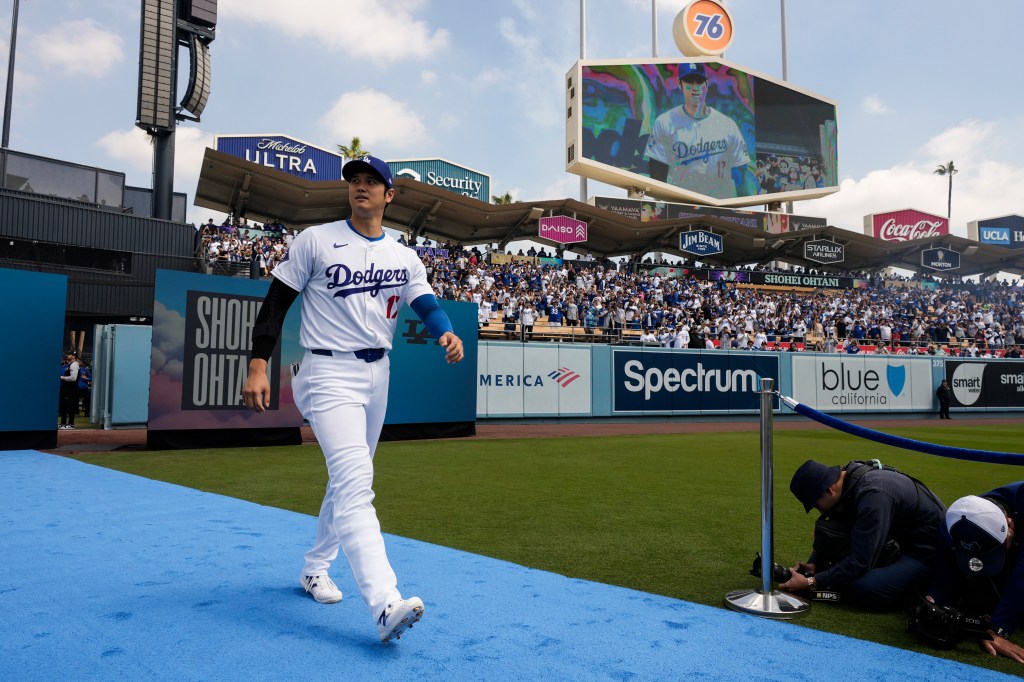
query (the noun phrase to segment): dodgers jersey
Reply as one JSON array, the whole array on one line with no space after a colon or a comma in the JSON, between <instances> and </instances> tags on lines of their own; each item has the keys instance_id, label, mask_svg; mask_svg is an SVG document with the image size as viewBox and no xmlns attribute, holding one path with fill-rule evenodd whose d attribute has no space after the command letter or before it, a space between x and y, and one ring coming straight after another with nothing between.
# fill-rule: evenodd
<instances>
[{"instance_id":1,"label":"dodgers jersey","mask_svg":"<svg viewBox=\"0 0 1024 682\"><path fill-rule=\"evenodd\" d=\"M745 142L735 122L716 110L707 107L708 115L698 120L690 116L681 105L658 117L649 136L645 153L647 157L669 165L667 183L716 198L727 198L736 196L736 188L732 176L732 168L746 165L750 162Z\"/></svg>"},{"instance_id":2,"label":"dodgers jersey","mask_svg":"<svg viewBox=\"0 0 1024 682\"><path fill-rule=\"evenodd\" d=\"M404 302L433 292L427 281L424 266L414 250L400 244L387 234L372 240L357 232L348 221L309 227L294 238L283 260L271 274L289 287L302 293L300 343L304 348L349 351L377 348L391 349L399 310Z\"/></svg>"}]
</instances>

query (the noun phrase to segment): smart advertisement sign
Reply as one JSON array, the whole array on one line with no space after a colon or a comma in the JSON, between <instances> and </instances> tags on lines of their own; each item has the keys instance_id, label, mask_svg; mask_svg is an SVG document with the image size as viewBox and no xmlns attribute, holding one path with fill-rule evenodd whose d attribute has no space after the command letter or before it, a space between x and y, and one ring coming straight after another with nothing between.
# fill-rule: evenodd
<instances>
[{"instance_id":1,"label":"smart advertisement sign","mask_svg":"<svg viewBox=\"0 0 1024 682\"><path fill-rule=\"evenodd\" d=\"M652 349L648 350L613 350L613 414L661 414L736 411L760 411L759 378L773 378L778 386L779 360L775 355L753 353L745 354L716 351L668 351Z\"/></svg>"},{"instance_id":2,"label":"smart advertisement sign","mask_svg":"<svg viewBox=\"0 0 1024 682\"><path fill-rule=\"evenodd\" d=\"M1024 362L1005 360L1006 361L978 362L946 361L945 376L949 382L952 393L951 406L979 409L1024 409Z\"/></svg>"},{"instance_id":3,"label":"smart advertisement sign","mask_svg":"<svg viewBox=\"0 0 1024 682\"><path fill-rule=\"evenodd\" d=\"M705 256L722 253L724 241L722 236L709 231L701 230L693 230L695 231L685 232L680 234L680 250L689 253L700 256Z\"/></svg>"},{"instance_id":4,"label":"smart advertisement sign","mask_svg":"<svg viewBox=\"0 0 1024 682\"><path fill-rule=\"evenodd\" d=\"M490 176L443 159L412 159L387 162L394 176L408 178L422 183L439 187L486 202L490 202L491 182Z\"/></svg>"},{"instance_id":5,"label":"smart advertisement sign","mask_svg":"<svg viewBox=\"0 0 1024 682\"><path fill-rule=\"evenodd\" d=\"M340 181L343 157L339 154L284 135L272 134L268 135L227 135L215 137L215 150L270 168L291 174L307 180L320 181Z\"/></svg>"},{"instance_id":6,"label":"smart advertisement sign","mask_svg":"<svg viewBox=\"0 0 1024 682\"><path fill-rule=\"evenodd\" d=\"M624 188L638 188L657 198L723 206L743 206L821 197L838 191L837 107L835 102L718 59L701 58L682 62L678 59L636 62L628 60L577 62L566 76L567 131L566 164L567 171Z\"/></svg>"},{"instance_id":7,"label":"smart advertisement sign","mask_svg":"<svg viewBox=\"0 0 1024 682\"><path fill-rule=\"evenodd\" d=\"M911 358L887 356L831 356L816 354L812 356L795 355L792 359L793 396L797 401L819 410L830 412L928 411L933 407L933 390L930 358Z\"/></svg>"},{"instance_id":8,"label":"smart advertisement sign","mask_svg":"<svg viewBox=\"0 0 1024 682\"><path fill-rule=\"evenodd\" d=\"M1024 217L1017 215L1009 215L1000 217L968 222L968 238L972 239L981 243L1016 249L1024 248Z\"/></svg>"}]
</instances>

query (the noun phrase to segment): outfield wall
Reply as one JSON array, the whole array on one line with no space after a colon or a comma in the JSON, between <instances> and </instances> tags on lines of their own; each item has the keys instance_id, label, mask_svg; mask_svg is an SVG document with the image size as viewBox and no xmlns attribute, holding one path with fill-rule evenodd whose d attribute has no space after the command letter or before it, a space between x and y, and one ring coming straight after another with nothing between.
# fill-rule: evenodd
<instances>
[{"instance_id":1,"label":"outfield wall","mask_svg":"<svg viewBox=\"0 0 1024 682\"><path fill-rule=\"evenodd\" d=\"M960 359L925 356L840 355L836 354L673 349L580 344L527 344L507 342L480 342L477 379L477 418L608 417L757 414L760 400L754 391L758 377L772 377L782 393L819 410L834 413L928 413L939 409L934 392L943 378L949 378L953 391L952 410L963 412L1024 410L1024 362L998 359L964 361ZM778 412L792 412L776 402Z\"/></svg>"}]
</instances>

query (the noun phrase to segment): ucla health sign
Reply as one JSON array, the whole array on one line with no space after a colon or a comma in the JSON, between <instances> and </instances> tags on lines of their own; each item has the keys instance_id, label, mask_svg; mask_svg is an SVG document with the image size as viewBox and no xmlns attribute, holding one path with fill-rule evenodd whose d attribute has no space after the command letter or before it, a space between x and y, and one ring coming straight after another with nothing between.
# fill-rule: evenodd
<instances>
[{"instance_id":1,"label":"ucla health sign","mask_svg":"<svg viewBox=\"0 0 1024 682\"><path fill-rule=\"evenodd\" d=\"M649 350L612 350L613 378L613 414L662 414L733 411L758 411L760 407L759 378L773 378L778 386L779 360L774 354L742 354L717 351L666 351L653 349Z\"/></svg>"},{"instance_id":2,"label":"ucla health sign","mask_svg":"<svg viewBox=\"0 0 1024 682\"><path fill-rule=\"evenodd\" d=\"M1017 249L1024 248L1024 217L1017 215L1009 215L1000 217L968 222L968 238L984 244L994 245Z\"/></svg>"},{"instance_id":3,"label":"ucla health sign","mask_svg":"<svg viewBox=\"0 0 1024 682\"><path fill-rule=\"evenodd\" d=\"M413 160L387 161L394 176L408 178L418 182L442 188L486 202L490 201L491 181L490 176L443 159L413 159Z\"/></svg>"},{"instance_id":4,"label":"ucla health sign","mask_svg":"<svg viewBox=\"0 0 1024 682\"><path fill-rule=\"evenodd\" d=\"M693 230L695 231L684 232L680 234L680 250L689 253L700 256L706 256L715 254L719 254L723 252L723 237L712 232L704 230Z\"/></svg>"},{"instance_id":5,"label":"ucla health sign","mask_svg":"<svg viewBox=\"0 0 1024 682\"><path fill-rule=\"evenodd\" d=\"M812 356L797 355L792 358L793 397L798 401L816 409L829 412L874 412L931 410L933 402L933 390L930 358L913 358L890 356L831 356L816 354Z\"/></svg>"},{"instance_id":6,"label":"ucla health sign","mask_svg":"<svg viewBox=\"0 0 1024 682\"><path fill-rule=\"evenodd\" d=\"M269 135L232 135L216 136L215 141L216 150L244 159L265 167L272 168L312 181L340 181L343 157L339 154L284 135L271 134Z\"/></svg>"}]
</instances>

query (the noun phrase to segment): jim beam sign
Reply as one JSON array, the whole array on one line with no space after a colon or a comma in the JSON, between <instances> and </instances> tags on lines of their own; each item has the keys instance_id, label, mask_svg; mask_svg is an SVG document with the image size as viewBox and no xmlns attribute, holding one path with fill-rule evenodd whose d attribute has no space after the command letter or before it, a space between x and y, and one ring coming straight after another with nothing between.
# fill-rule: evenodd
<instances>
[{"instance_id":1,"label":"jim beam sign","mask_svg":"<svg viewBox=\"0 0 1024 682\"><path fill-rule=\"evenodd\" d=\"M842 263L845 259L845 249L844 245L830 240L813 240L804 242L804 259L823 264L829 264Z\"/></svg>"},{"instance_id":2,"label":"jim beam sign","mask_svg":"<svg viewBox=\"0 0 1024 682\"><path fill-rule=\"evenodd\" d=\"M689 253L700 256L705 256L722 253L724 249L723 246L723 237L712 232L704 230L695 230L686 232L680 234L680 250Z\"/></svg>"},{"instance_id":3,"label":"jim beam sign","mask_svg":"<svg viewBox=\"0 0 1024 682\"><path fill-rule=\"evenodd\" d=\"M921 251L921 266L937 271L956 270L960 268L960 253L948 248L932 248Z\"/></svg>"}]
</instances>

